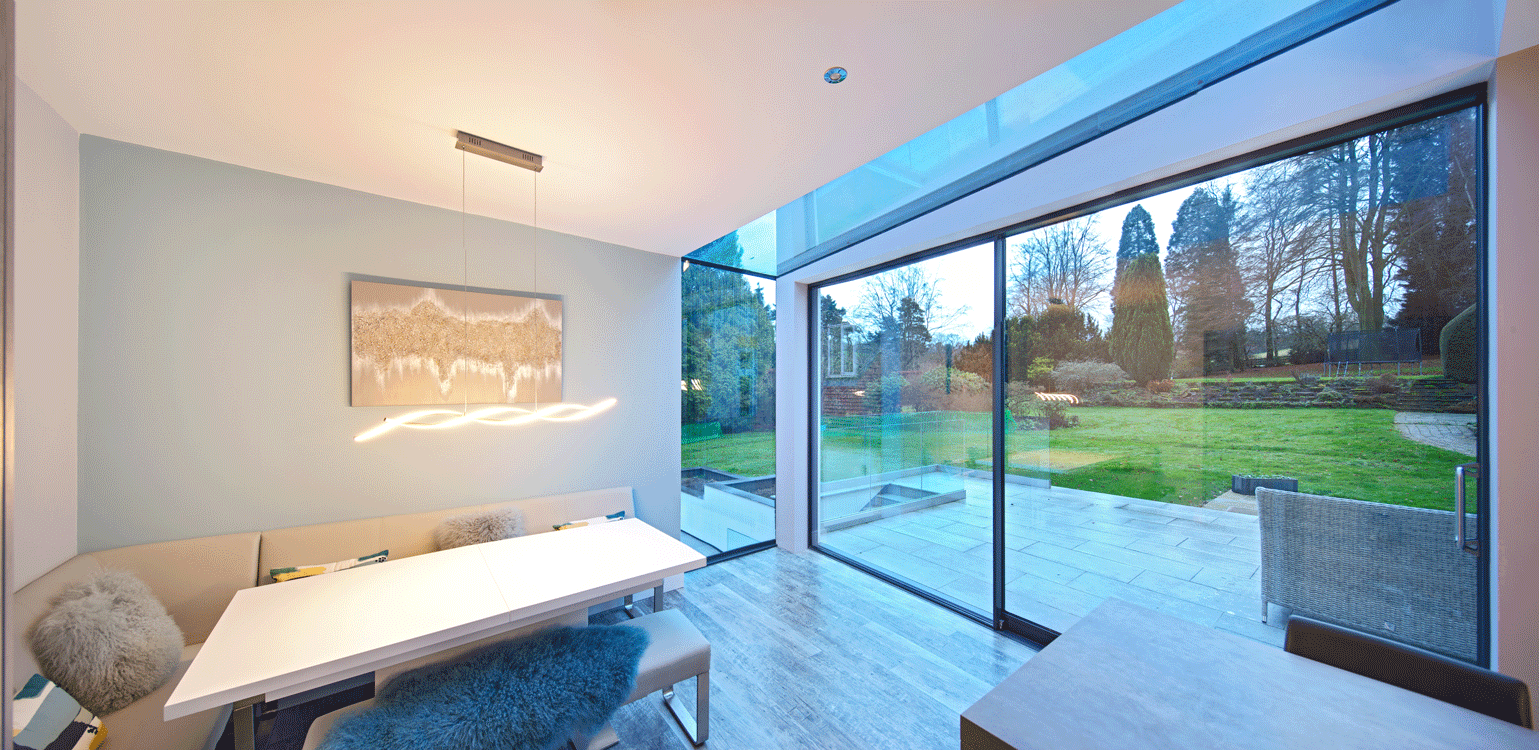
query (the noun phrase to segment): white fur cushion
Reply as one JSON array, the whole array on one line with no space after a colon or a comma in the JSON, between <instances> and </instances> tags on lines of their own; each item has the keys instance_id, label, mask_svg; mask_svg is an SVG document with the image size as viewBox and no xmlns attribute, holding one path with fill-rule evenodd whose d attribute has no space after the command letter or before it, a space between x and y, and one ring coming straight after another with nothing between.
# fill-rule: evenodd
<instances>
[{"instance_id":1,"label":"white fur cushion","mask_svg":"<svg viewBox=\"0 0 1539 750\"><path fill-rule=\"evenodd\" d=\"M184 642L180 629L144 583L127 571L105 570L65 589L54 601L54 606L32 628L30 639L40 670L90 711L98 715L109 714L156 690L167 681L178 665Z\"/></svg>"},{"instance_id":2,"label":"white fur cushion","mask_svg":"<svg viewBox=\"0 0 1539 750\"><path fill-rule=\"evenodd\" d=\"M435 541L440 550L522 536L526 533L523 513L515 508L502 508L476 512L445 518L434 530Z\"/></svg>"}]
</instances>

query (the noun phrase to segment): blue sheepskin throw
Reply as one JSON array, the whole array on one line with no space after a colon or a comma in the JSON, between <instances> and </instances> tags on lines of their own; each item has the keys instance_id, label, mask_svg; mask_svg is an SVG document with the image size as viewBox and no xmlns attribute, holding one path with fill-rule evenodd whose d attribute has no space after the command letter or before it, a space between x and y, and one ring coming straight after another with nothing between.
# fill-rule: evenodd
<instances>
[{"instance_id":1,"label":"blue sheepskin throw","mask_svg":"<svg viewBox=\"0 0 1539 750\"><path fill-rule=\"evenodd\" d=\"M324 750L553 750L573 738L584 738L599 730L634 689L637 667L650 638L643 630L622 626L556 627L524 638L498 643L451 662L433 664L399 674L380 690L372 707L339 720L320 747Z\"/></svg>"}]
</instances>

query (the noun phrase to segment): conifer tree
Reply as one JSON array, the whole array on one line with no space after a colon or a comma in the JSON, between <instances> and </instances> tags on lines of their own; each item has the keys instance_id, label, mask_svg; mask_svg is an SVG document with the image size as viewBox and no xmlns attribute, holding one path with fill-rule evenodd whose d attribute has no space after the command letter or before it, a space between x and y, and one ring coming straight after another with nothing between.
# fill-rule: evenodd
<instances>
[{"instance_id":1,"label":"conifer tree","mask_svg":"<svg viewBox=\"0 0 1539 750\"><path fill-rule=\"evenodd\" d=\"M1164 270L1168 275L1168 294L1176 300L1176 315L1184 366L1191 367L1200 362L1204 373L1237 370L1244 365L1245 322L1252 310L1238 266L1237 255L1231 243L1231 228L1238 206L1227 187L1221 194L1212 186L1199 186L1183 201L1174 222Z\"/></svg>"},{"instance_id":2,"label":"conifer tree","mask_svg":"<svg viewBox=\"0 0 1539 750\"><path fill-rule=\"evenodd\" d=\"M1173 336L1165 283L1158 253L1144 253L1131 258L1124 268L1117 286L1117 303L1109 336L1110 351L1113 361L1140 385L1169 377L1173 358Z\"/></svg>"},{"instance_id":3,"label":"conifer tree","mask_svg":"<svg viewBox=\"0 0 1539 750\"><path fill-rule=\"evenodd\" d=\"M1142 255L1158 253L1159 249L1151 214L1139 204L1134 206L1125 217L1116 257L1115 279L1112 291L1112 306L1114 313L1117 305L1117 286L1129 261Z\"/></svg>"}]
</instances>

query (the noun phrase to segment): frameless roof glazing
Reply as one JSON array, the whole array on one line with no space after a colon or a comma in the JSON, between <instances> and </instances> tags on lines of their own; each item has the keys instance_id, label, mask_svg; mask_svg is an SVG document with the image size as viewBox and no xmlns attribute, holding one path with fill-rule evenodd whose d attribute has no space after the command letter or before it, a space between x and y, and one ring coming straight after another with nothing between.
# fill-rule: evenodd
<instances>
[{"instance_id":1,"label":"frameless roof glazing","mask_svg":"<svg viewBox=\"0 0 1539 750\"><path fill-rule=\"evenodd\" d=\"M1384 6L1395 0L1187 0L891 151L735 231L737 242L716 240L685 257L765 276L783 275L1013 175L1170 104L1243 69Z\"/></svg>"}]
</instances>

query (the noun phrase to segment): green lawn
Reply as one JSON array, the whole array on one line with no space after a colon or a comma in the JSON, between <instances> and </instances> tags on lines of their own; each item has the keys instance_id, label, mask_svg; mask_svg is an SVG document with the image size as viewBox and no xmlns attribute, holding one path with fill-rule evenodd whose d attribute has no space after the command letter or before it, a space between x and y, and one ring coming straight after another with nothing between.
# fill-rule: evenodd
<instances>
[{"instance_id":1,"label":"green lawn","mask_svg":"<svg viewBox=\"0 0 1539 750\"><path fill-rule=\"evenodd\" d=\"M707 467L747 477L772 475L776 472L775 461L775 438L773 432L747 432L730 434L718 438L683 444L681 468Z\"/></svg>"},{"instance_id":2,"label":"green lawn","mask_svg":"<svg viewBox=\"0 0 1539 750\"><path fill-rule=\"evenodd\" d=\"M1007 435L1009 473L1050 478L1055 485L1160 501L1198 505L1227 490L1231 474L1282 475L1298 478L1301 491L1421 507L1451 509L1453 467L1469 458L1402 438L1394 428L1392 411L1351 409L1169 409L1084 407L1068 410L1082 421L1079 427L1051 431L1018 431ZM991 457L988 415L950 412L903 415L901 425L880 427L868 420L828 419L823 430L822 475L824 482L920 465L986 466ZM771 433L746 433L685 445L683 466L707 466L749 476L774 473L774 441Z\"/></svg>"}]
</instances>

